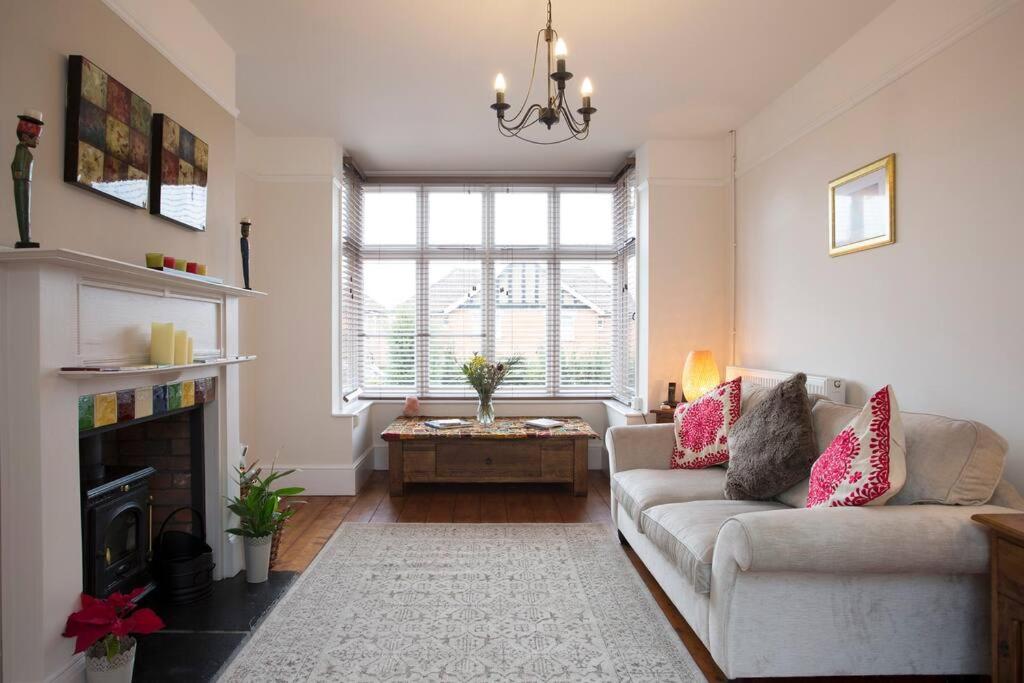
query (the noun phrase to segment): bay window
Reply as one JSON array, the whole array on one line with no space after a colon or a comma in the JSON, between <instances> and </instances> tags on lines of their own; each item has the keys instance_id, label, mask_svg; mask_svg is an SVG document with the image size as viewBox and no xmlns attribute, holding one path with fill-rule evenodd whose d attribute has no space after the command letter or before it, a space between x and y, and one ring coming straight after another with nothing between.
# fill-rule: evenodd
<instances>
[{"instance_id":1,"label":"bay window","mask_svg":"<svg viewBox=\"0 0 1024 683\"><path fill-rule=\"evenodd\" d=\"M529 186L364 186L348 173L342 185L340 247L340 385L346 394L360 388L364 397L473 397L460 368L475 352L500 361L515 355L523 359L499 391L499 397L631 397L635 390L635 255L635 220L631 216L632 172L615 186L575 187Z\"/></svg>"}]
</instances>

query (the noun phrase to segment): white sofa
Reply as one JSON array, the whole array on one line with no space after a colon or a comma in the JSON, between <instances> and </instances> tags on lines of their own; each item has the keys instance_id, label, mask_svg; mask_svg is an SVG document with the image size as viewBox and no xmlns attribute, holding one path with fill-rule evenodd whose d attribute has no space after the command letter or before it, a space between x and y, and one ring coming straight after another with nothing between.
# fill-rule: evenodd
<instances>
[{"instance_id":1,"label":"white sofa","mask_svg":"<svg viewBox=\"0 0 1024 683\"><path fill-rule=\"evenodd\" d=\"M807 509L776 501L729 501L722 494L727 469L669 470L674 425L614 427L607 434L612 484L612 514L622 540L632 547L728 677L933 674L980 674L989 671L989 627L988 536L970 517L978 513L1014 512L1022 507L1020 495L1001 478L1006 442L985 426L972 422L903 412L907 441L908 482L904 490L884 507ZM859 409L821 400L813 408L816 437L820 451ZM801 505L806 496L806 483L779 497L792 505Z\"/></svg>"}]
</instances>

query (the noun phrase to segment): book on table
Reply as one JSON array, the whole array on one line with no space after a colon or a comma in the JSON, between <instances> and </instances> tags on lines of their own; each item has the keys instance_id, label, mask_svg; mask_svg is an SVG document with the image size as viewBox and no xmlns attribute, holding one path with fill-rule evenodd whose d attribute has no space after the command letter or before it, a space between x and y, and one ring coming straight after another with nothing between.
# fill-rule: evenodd
<instances>
[{"instance_id":1,"label":"book on table","mask_svg":"<svg viewBox=\"0 0 1024 683\"><path fill-rule=\"evenodd\" d=\"M564 423L550 418L538 418L529 420L524 423L526 426L541 429L551 429L563 426Z\"/></svg>"},{"instance_id":2,"label":"book on table","mask_svg":"<svg viewBox=\"0 0 1024 683\"><path fill-rule=\"evenodd\" d=\"M450 429L468 426L471 424L469 421L457 418L453 419L443 419L429 420L424 423L427 426L436 429Z\"/></svg>"}]
</instances>

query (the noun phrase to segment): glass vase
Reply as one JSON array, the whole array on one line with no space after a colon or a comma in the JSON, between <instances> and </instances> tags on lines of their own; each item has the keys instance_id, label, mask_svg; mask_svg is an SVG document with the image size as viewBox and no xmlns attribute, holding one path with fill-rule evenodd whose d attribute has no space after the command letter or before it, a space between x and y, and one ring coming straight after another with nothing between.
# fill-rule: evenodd
<instances>
[{"instance_id":1,"label":"glass vase","mask_svg":"<svg viewBox=\"0 0 1024 683\"><path fill-rule=\"evenodd\" d=\"M477 421L483 426L489 426L493 424L495 419L493 403L490 396L485 396L481 395L479 398L477 413Z\"/></svg>"}]
</instances>

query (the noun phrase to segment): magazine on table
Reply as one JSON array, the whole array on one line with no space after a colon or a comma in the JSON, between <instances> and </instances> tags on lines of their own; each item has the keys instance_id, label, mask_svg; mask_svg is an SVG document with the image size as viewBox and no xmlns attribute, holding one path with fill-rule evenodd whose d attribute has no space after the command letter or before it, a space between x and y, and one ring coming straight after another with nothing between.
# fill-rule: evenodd
<instances>
[{"instance_id":1,"label":"magazine on table","mask_svg":"<svg viewBox=\"0 0 1024 683\"><path fill-rule=\"evenodd\" d=\"M434 429L450 429L468 426L471 424L469 421L457 418L453 419L443 419L429 420L423 423L427 426Z\"/></svg>"},{"instance_id":2,"label":"magazine on table","mask_svg":"<svg viewBox=\"0 0 1024 683\"><path fill-rule=\"evenodd\" d=\"M538 418L529 420L524 423L526 426L541 429L551 429L561 427L565 424L564 423L550 418Z\"/></svg>"}]
</instances>

